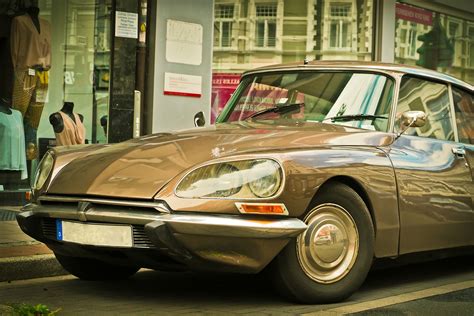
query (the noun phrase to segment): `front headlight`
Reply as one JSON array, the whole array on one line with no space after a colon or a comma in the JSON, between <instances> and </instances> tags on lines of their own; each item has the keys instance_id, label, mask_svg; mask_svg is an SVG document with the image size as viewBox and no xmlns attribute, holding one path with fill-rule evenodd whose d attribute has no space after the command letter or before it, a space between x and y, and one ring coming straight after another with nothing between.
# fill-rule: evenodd
<instances>
[{"instance_id":1,"label":"front headlight","mask_svg":"<svg viewBox=\"0 0 474 316\"><path fill-rule=\"evenodd\" d=\"M279 190L282 183L283 173L281 167L276 161L269 159L254 159L213 164L201 167L191 172L183 178L177 186L175 191L177 196L185 198L227 198L244 199L267 198L274 196Z\"/></svg>"},{"instance_id":2,"label":"front headlight","mask_svg":"<svg viewBox=\"0 0 474 316\"><path fill-rule=\"evenodd\" d=\"M35 190L40 190L43 186L48 178L53 168L54 162L54 158L52 154L48 151L44 156L38 166L37 169L35 177L32 188Z\"/></svg>"}]
</instances>

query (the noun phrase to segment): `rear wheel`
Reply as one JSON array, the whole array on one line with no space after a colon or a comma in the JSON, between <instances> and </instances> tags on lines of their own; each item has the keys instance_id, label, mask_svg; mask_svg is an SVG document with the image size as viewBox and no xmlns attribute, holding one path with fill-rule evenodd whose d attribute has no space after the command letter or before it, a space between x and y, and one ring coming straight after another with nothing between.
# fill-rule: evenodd
<instances>
[{"instance_id":1,"label":"rear wheel","mask_svg":"<svg viewBox=\"0 0 474 316\"><path fill-rule=\"evenodd\" d=\"M54 254L59 262L68 272L77 277L84 280L116 280L125 279L131 276L137 272L139 268L132 266L126 266L116 265L93 259L87 258L66 256L56 253Z\"/></svg>"},{"instance_id":2,"label":"rear wheel","mask_svg":"<svg viewBox=\"0 0 474 316\"><path fill-rule=\"evenodd\" d=\"M277 286L282 293L291 299L306 303L327 303L339 301L345 299L360 287L370 269L373 257L374 231L370 214L363 200L352 188L340 183L335 183L322 188L306 215L304 220L308 227L306 231L290 242L274 261L272 268Z\"/></svg>"}]
</instances>

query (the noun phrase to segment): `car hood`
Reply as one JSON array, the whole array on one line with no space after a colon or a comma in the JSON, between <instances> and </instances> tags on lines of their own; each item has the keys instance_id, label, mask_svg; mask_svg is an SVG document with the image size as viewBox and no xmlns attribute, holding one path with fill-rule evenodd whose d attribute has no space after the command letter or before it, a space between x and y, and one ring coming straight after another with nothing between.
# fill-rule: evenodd
<instances>
[{"instance_id":1,"label":"car hood","mask_svg":"<svg viewBox=\"0 0 474 316\"><path fill-rule=\"evenodd\" d=\"M391 134L377 132L336 125L317 123L302 123L290 125L271 125L260 123L241 123L239 124L221 124L207 128L194 129L167 134L156 134L125 142L99 148L71 161L56 174L48 189L48 194L81 195L88 195L142 199L151 199L164 185L178 174L195 165L224 157L262 152L303 149L312 147L349 145L354 146L386 146L394 139Z\"/></svg>"}]
</instances>

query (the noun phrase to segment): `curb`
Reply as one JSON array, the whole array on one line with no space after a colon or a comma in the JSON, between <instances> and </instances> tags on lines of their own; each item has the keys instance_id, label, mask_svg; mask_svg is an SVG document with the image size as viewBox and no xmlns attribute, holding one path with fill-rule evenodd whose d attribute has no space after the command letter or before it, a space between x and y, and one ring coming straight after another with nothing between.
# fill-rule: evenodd
<instances>
[{"instance_id":1,"label":"curb","mask_svg":"<svg viewBox=\"0 0 474 316\"><path fill-rule=\"evenodd\" d=\"M56 259L54 255L50 254L45 255L24 256L16 257L0 258L0 282L35 278L55 276L69 274L69 273L65 271Z\"/></svg>"}]
</instances>

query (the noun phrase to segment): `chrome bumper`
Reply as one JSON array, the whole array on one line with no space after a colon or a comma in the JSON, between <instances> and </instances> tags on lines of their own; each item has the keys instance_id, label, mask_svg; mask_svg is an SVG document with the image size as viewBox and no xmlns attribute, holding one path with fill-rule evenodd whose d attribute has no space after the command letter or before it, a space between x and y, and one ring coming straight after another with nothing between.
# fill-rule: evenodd
<instances>
[{"instance_id":1,"label":"chrome bumper","mask_svg":"<svg viewBox=\"0 0 474 316\"><path fill-rule=\"evenodd\" d=\"M270 218L266 219L244 216L174 213L161 212L145 208L132 208L120 206L104 206L97 203L88 209L78 210L77 206L47 205L29 204L23 208L23 212L17 216L18 222L23 231L33 237L46 243L52 248L58 241L50 240L41 235L40 218L54 218L89 222L116 223L138 225L143 225L146 234L155 248L177 261L193 269L221 270L241 272L257 272L264 268L281 250L291 238L296 236L307 228L306 224L297 218ZM65 248L68 244L61 242Z\"/></svg>"}]
</instances>

